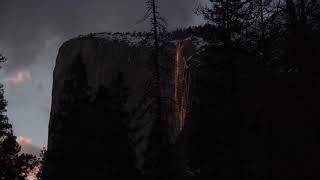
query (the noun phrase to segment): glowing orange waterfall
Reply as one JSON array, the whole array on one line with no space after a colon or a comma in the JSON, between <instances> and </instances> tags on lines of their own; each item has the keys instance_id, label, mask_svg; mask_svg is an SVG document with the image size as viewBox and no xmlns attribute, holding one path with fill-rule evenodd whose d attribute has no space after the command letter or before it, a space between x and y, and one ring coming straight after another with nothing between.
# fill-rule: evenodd
<instances>
[{"instance_id":1,"label":"glowing orange waterfall","mask_svg":"<svg viewBox=\"0 0 320 180\"><path fill-rule=\"evenodd\" d=\"M179 132L182 128L183 124L183 119L182 108L182 102L181 102L183 98L181 97L182 83L182 73L183 69L180 67L183 67L182 52L183 45L182 43L178 43L177 45L175 62L175 66L174 85L174 99L176 104L175 105L176 124L177 131Z\"/></svg>"},{"instance_id":2,"label":"glowing orange waterfall","mask_svg":"<svg viewBox=\"0 0 320 180\"><path fill-rule=\"evenodd\" d=\"M176 49L175 65L174 72L174 83L173 81L174 87L174 96L175 106L174 104L175 110L174 112L175 116L175 125L176 135L178 136L181 131L184 127L186 123L187 117L191 109L192 101L192 91L193 71L199 63L194 57L195 53L195 49L192 42L192 37L189 37L178 43L177 42Z\"/></svg>"},{"instance_id":3,"label":"glowing orange waterfall","mask_svg":"<svg viewBox=\"0 0 320 180\"><path fill-rule=\"evenodd\" d=\"M186 69L186 62L183 55L183 50L185 41L189 41L191 39L185 39L187 40L178 43L176 49L175 67L174 78L174 94L175 106L176 128L177 134L182 130L185 124L185 121L189 110L190 93L191 81L191 77L188 71L188 69Z\"/></svg>"}]
</instances>

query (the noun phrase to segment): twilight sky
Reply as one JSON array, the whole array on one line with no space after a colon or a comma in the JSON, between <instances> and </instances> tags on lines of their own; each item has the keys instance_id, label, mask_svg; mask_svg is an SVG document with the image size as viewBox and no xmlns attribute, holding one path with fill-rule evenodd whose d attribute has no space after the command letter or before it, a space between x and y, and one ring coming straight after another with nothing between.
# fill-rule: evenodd
<instances>
[{"instance_id":1,"label":"twilight sky","mask_svg":"<svg viewBox=\"0 0 320 180\"><path fill-rule=\"evenodd\" d=\"M64 41L81 34L86 34L91 32L118 31L131 31L135 30L139 31L148 29L147 24L135 24L144 14L144 4L145 0L0 0L0 53L7 57L8 61L4 64L4 68L0 70L0 79L5 85L5 94L8 101L8 113L10 120L14 125L15 135L29 138L28 143L32 143L37 146L45 146L47 141L47 132L51 102L52 74L58 49ZM198 4L207 0L157 0L160 2L161 12L168 22L168 26L169 30L190 25L195 25L203 23L200 17L194 16L193 11Z\"/></svg>"}]
</instances>

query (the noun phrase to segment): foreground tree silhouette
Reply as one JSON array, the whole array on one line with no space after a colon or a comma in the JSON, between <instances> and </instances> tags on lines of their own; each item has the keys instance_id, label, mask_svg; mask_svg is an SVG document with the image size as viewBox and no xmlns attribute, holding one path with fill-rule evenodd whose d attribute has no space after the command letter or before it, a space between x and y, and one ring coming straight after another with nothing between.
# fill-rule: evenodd
<instances>
[{"instance_id":1,"label":"foreground tree silhouette","mask_svg":"<svg viewBox=\"0 0 320 180\"><path fill-rule=\"evenodd\" d=\"M205 127L213 127L215 130L207 130L208 136L212 136L211 147L203 150L207 158L203 160L204 166L204 175L218 179L242 179L242 164L240 152L241 146L240 141L241 137L241 113L238 111L239 107L237 94L237 83L239 75L237 71L238 65L243 62L242 57L242 52L239 50L244 37L243 35L251 24L251 11L249 1L241 0L209 0L209 7L204 7L200 8L200 13L208 23L215 27L218 34L218 38L222 45L219 49L219 55L221 59L218 66L221 66L221 73L224 79L225 84L215 87L218 82L214 82L214 74L212 70L217 66L212 61L214 58L210 52L203 56L204 60L202 62L206 63L206 67L202 69L202 73L207 73L206 82L201 82L201 92L198 96L202 99L199 103L200 109L198 109L199 118L206 124ZM215 50L214 44L208 51ZM225 173L221 172L229 171ZM221 104L216 104L218 102ZM211 152L218 151L214 153Z\"/></svg>"},{"instance_id":2,"label":"foreground tree silhouette","mask_svg":"<svg viewBox=\"0 0 320 180\"><path fill-rule=\"evenodd\" d=\"M204 19L208 21L208 23L213 25L217 28L224 46L230 47L234 42L240 38L244 30L246 30L250 25L250 19L252 18L250 12L252 11L249 7L249 1L239 0L210 0L209 7L200 7L198 14L203 15Z\"/></svg>"},{"instance_id":3,"label":"foreground tree silhouette","mask_svg":"<svg viewBox=\"0 0 320 180\"><path fill-rule=\"evenodd\" d=\"M290 168L297 170L296 175L302 172L300 167L301 163L295 160L295 152L302 152L307 148L300 143L297 147L297 151L290 149L291 145L298 142L299 138L293 138L298 131L290 131L284 128L278 132L274 130L285 121L287 117L282 119L275 117L270 113L270 118L261 117L254 117L251 123L241 106L246 103L238 99L245 96L242 87L247 92L251 87L248 82L258 84L252 87L264 87L254 97L263 97L264 101L262 104L271 112L276 108L271 106L269 99L276 98L279 103L284 96L289 101L299 94L310 90L298 92L293 90L285 91L289 87L290 82L294 82L297 86L306 87L308 83L318 76L314 72L318 73L319 55L319 28L316 13L319 13L319 9L315 10L317 1L304 0L300 1L288 0L275 1L263 0L244 1L240 0L210 0L212 7L201 9L205 19L221 33L223 37L216 37L222 42L223 46L212 45L206 58L204 54L202 63L207 65L202 69L197 96L201 99L197 103L197 109L193 108L198 119L205 123L204 127L201 131L205 133L204 137L212 137L211 142L213 146L201 149L206 158L201 159L204 169L203 173L213 179L254 179L279 179L278 169L284 170L279 163L286 158L276 156L276 153L285 149L287 157L290 161ZM284 113L295 106L289 103L280 109L279 114ZM300 119L288 118L292 127L299 123ZM278 92L284 91L282 95L272 94L273 87L277 87ZM249 148L251 143L257 145L254 150ZM213 63L220 56L223 62ZM267 126L260 125L264 118ZM280 177L285 180L290 173ZM243 69L251 64L255 66L247 69ZM308 134L310 130L304 129L304 134ZM248 77L244 78L239 77L247 73ZM263 61L264 69L258 62ZM237 2L242 2L247 5L243 6ZM251 127L254 133L247 131ZM300 121L305 121L306 114ZM244 27L240 22L246 22ZM277 140L282 143L275 144ZM222 68L216 68L219 64ZM304 114L303 109L299 113ZM252 8L247 11L247 7ZM315 174L316 170L311 173Z\"/></svg>"},{"instance_id":4,"label":"foreground tree silhouette","mask_svg":"<svg viewBox=\"0 0 320 180\"><path fill-rule=\"evenodd\" d=\"M152 55L152 70L153 74L152 76L151 89L147 89L147 92L152 92L148 100L152 100L152 110L151 110L154 115L151 121L151 133L148 140L147 151L143 154L145 155L145 159L143 171L146 177L150 179L164 179L169 176L168 173L169 167L170 151L171 149L169 140L168 125L167 119L164 115L164 99L162 90L164 85L162 82L163 79L161 70L163 69L160 59L161 49L162 51L161 43L163 40L163 35L166 31L166 22L163 17L161 17L159 10L158 2L155 0L147 0L146 5L147 10L145 16L141 21L150 20L151 29L150 33L152 37L153 44Z\"/></svg>"},{"instance_id":5,"label":"foreground tree silhouette","mask_svg":"<svg viewBox=\"0 0 320 180\"><path fill-rule=\"evenodd\" d=\"M48 179L46 172L47 173L46 171L45 171L48 165L47 162L48 164L47 156L48 158L47 151L46 149L43 149L40 154L39 164L38 168L38 172L37 172L36 176L38 180L44 180Z\"/></svg>"},{"instance_id":6,"label":"foreground tree silhouette","mask_svg":"<svg viewBox=\"0 0 320 180\"><path fill-rule=\"evenodd\" d=\"M16 138L13 133L12 125L9 122L9 120L6 114L6 110L7 102L4 98L4 91L3 86L4 85L0 84L0 180L19 180L26 179L29 174L33 171L38 164L37 158L35 156L27 154L20 154L20 149L21 149L20 145L16 142ZM0 64L6 59L0 55Z\"/></svg>"}]
</instances>

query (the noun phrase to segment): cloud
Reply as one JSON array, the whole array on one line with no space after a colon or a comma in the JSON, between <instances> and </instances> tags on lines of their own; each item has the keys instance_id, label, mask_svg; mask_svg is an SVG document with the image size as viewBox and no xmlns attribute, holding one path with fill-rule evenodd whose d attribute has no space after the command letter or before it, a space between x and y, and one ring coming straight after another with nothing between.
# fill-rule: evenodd
<instances>
[{"instance_id":1,"label":"cloud","mask_svg":"<svg viewBox=\"0 0 320 180\"><path fill-rule=\"evenodd\" d=\"M24 136L18 136L16 140L20 145L29 144L32 142L32 138L22 137Z\"/></svg>"},{"instance_id":2,"label":"cloud","mask_svg":"<svg viewBox=\"0 0 320 180\"><path fill-rule=\"evenodd\" d=\"M71 37L92 32L107 31L121 31L144 30L149 28L147 23L144 23L136 25L136 22L143 17L145 9L145 0L116 0L112 1L108 0L53 0L30 0L26 1L16 0L1 0L0 13L0 51L9 58L7 69L10 70L15 67L31 65L35 59L35 55L39 54L43 49L47 40L53 37L59 37L63 41ZM199 0L164 0L159 1L160 11L167 20L170 29L194 24L195 17L193 11ZM44 62L49 59L43 59Z\"/></svg>"},{"instance_id":3,"label":"cloud","mask_svg":"<svg viewBox=\"0 0 320 180\"><path fill-rule=\"evenodd\" d=\"M26 70L22 71L19 71L14 74L13 77L6 78L3 80L7 83L15 85L21 84L32 80L31 74L30 71Z\"/></svg>"},{"instance_id":4,"label":"cloud","mask_svg":"<svg viewBox=\"0 0 320 180\"><path fill-rule=\"evenodd\" d=\"M18 136L16 140L21 147L21 152L19 153L31 154L36 156L39 157L41 152L41 148L36 146L30 143L32 143L32 138L25 137L21 136Z\"/></svg>"},{"instance_id":5,"label":"cloud","mask_svg":"<svg viewBox=\"0 0 320 180\"><path fill-rule=\"evenodd\" d=\"M21 154L29 154L33 155L37 157L40 157L41 151L42 150L38 147L31 144L32 142L32 138L25 137L21 136L18 136L16 140L21 147L20 155ZM37 180L36 175L39 170L39 168L37 167L28 175L27 180Z\"/></svg>"}]
</instances>

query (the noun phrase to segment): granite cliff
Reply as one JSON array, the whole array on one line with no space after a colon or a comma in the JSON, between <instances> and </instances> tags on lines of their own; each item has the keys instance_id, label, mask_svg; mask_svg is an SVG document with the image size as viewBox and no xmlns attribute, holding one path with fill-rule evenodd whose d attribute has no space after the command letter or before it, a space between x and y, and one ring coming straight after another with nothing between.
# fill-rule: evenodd
<instances>
[{"instance_id":1,"label":"granite cliff","mask_svg":"<svg viewBox=\"0 0 320 180\"><path fill-rule=\"evenodd\" d=\"M79 60L85 67L86 78L92 91L96 91L101 86L108 86L113 78L120 73L122 74L126 84L130 90L130 94L126 108L129 112L134 126L136 119L144 121L152 119L152 115L145 111L151 111L146 109L148 104L144 99L149 84L152 79L152 69L150 65L152 50L150 42L143 33L96 33L72 39L64 43L59 50L53 76L53 84L51 114L49 127L48 150L49 153L54 151L63 143L60 138L56 138L59 134L59 129L67 123L60 119L54 118L57 113L63 110L61 104L60 97L64 95L64 88L66 79L70 76L70 72L73 64ZM201 50L207 44L201 37L194 37L185 39L170 39L165 46L165 53L160 54L160 58L162 69L162 93L164 97L164 111L166 121L170 124L168 131L171 143L174 143L183 127L183 116L185 116L187 107L190 102L183 102L184 98L189 98L191 91L181 89L191 89L191 83L193 76L192 67L195 67L191 61L198 62L196 58ZM137 157L136 164L137 168L142 167L143 163L143 153L147 145L148 138L144 138L135 148L135 152ZM141 132L144 137L148 137L151 129L147 127ZM48 167L51 174L54 172L55 164ZM96 139L97 144L106 144L102 139ZM180 106L172 102L176 100L179 101ZM95 124L95 120L91 119L89 124ZM83 146L89 146L90 143L84 142ZM185 67L190 65L190 69ZM70 129L71 133L75 130ZM97 128L96 131L102 131ZM144 101L142 106L141 101Z\"/></svg>"}]
</instances>

